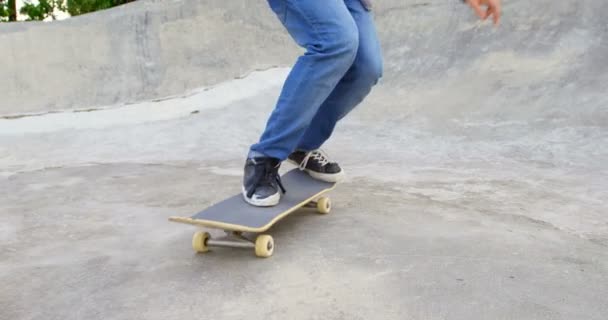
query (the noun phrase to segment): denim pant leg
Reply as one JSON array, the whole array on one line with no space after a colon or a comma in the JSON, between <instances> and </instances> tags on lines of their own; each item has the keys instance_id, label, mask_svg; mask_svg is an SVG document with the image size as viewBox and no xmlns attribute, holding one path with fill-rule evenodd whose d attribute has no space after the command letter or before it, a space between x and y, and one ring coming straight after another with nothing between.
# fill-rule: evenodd
<instances>
[{"instance_id":1,"label":"denim pant leg","mask_svg":"<svg viewBox=\"0 0 608 320\"><path fill-rule=\"evenodd\" d=\"M344 0L357 25L359 33L359 45L357 54L353 64L329 96L324 102L316 114L306 132L299 143L297 149L308 151L318 149L331 135L338 121L345 116L360 103L370 93L372 88L382 76L383 68L382 54L372 15L368 8L363 6L360 0Z\"/></svg>"},{"instance_id":2,"label":"denim pant leg","mask_svg":"<svg viewBox=\"0 0 608 320\"><path fill-rule=\"evenodd\" d=\"M331 93L352 65L359 46L359 33L355 21L343 0L268 0L271 7L294 40L307 51L298 59L287 78L275 108L270 116L259 142L251 147L251 154L261 154L283 160L295 149L319 108Z\"/></svg>"}]
</instances>

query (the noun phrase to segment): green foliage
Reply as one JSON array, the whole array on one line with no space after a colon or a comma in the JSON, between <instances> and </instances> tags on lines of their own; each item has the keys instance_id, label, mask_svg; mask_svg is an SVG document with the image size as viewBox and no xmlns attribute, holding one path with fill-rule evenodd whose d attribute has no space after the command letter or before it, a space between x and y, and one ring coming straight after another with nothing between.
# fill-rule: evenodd
<instances>
[{"instance_id":1,"label":"green foliage","mask_svg":"<svg viewBox=\"0 0 608 320\"><path fill-rule=\"evenodd\" d=\"M67 11L70 15L74 16L96 11L106 9L115 6L135 1L136 0L67 0Z\"/></svg>"},{"instance_id":2,"label":"green foliage","mask_svg":"<svg viewBox=\"0 0 608 320\"><path fill-rule=\"evenodd\" d=\"M65 10L64 1L62 0L39 0L39 4L33 4L27 1L20 10L20 13L28 16L28 20L36 20L40 21L46 19L47 17L51 17L55 19L54 15L55 9L61 10Z\"/></svg>"},{"instance_id":3,"label":"green foliage","mask_svg":"<svg viewBox=\"0 0 608 320\"><path fill-rule=\"evenodd\" d=\"M28 20L35 20L39 21L44 20L50 17L54 20L55 18L54 14L57 10L66 12L73 16L84 14L109 8L131 2L137 0L39 0L36 5L31 2L26 0L19 11L22 15L26 15ZM12 13L11 7L15 8L15 0L0 0L0 22L9 20L14 21L16 10Z\"/></svg>"},{"instance_id":4,"label":"green foliage","mask_svg":"<svg viewBox=\"0 0 608 320\"><path fill-rule=\"evenodd\" d=\"M6 21L8 19L9 13L7 4L3 1L0 1L0 22Z\"/></svg>"},{"instance_id":5,"label":"green foliage","mask_svg":"<svg viewBox=\"0 0 608 320\"><path fill-rule=\"evenodd\" d=\"M14 0L0 0L0 22L9 21L16 21L16 1Z\"/></svg>"},{"instance_id":6,"label":"green foliage","mask_svg":"<svg viewBox=\"0 0 608 320\"><path fill-rule=\"evenodd\" d=\"M74 16L105 9L109 8L113 5L111 0L67 0L67 6L68 10L67 10L70 15Z\"/></svg>"}]
</instances>

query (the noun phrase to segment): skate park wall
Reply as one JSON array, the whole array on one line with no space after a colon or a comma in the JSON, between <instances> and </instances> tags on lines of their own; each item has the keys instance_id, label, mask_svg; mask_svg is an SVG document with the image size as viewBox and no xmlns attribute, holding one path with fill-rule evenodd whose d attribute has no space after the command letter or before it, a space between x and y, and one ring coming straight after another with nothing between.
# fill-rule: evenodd
<instances>
[{"instance_id":1,"label":"skate park wall","mask_svg":"<svg viewBox=\"0 0 608 320\"><path fill-rule=\"evenodd\" d=\"M605 93L608 83L608 24L602 12L608 12L608 3L604 1L519 1L504 1L503 22L498 28L477 21L470 10L458 0L417 1L411 0L377 0L373 12L382 44L384 57L384 77L366 104L382 104L386 110L396 109L403 116L424 115L439 121L466 116L469 120L493 118L512 121L541 118L545 121L564 122L605 127L608 122ZM181 0L177 1L141 0L120 7L52 23L7 23L0 25L0 43L4 53L0 63L0 116L6 117L85 109L164 98L244 76L255 70L290 66L301 51L291 40L264 1Z\"/></svg>"}]
</instances>

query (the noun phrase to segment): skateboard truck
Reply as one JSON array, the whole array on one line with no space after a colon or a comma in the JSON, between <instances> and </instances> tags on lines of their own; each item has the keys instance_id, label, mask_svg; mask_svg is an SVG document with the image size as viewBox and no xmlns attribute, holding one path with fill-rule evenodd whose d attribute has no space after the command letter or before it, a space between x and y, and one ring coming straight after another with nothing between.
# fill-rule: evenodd
<instances>
[{"instance_id":1,"label":"skateboard truck","mask_svg":"<svg viewBox=\"0 0 608 320\"><path fill-rule=\"evenodd\" d=\"M331 203L330 198L326 197L322 197L315 201L311 201L307 203L304 207L309 208L316 208L319 213L322 214L326 214L330 212L331 208Z\"/></svg>"},{"instance_id":2,"label":"skateboard truck","mask_svg":"<svg viewBox=\"0 0 608 320\"><path fill-rule=\"evenodd\" d=\"M264 258L269 257L273 254L274 248L274 243L273 238L269 235L258 235L255 240L255 241L243 236L241 232L225 230L226 236L216 239L211 238L211 235L207 232L199 231L194 234L192 241L192 248L198 253L203 253L208 252L210 247L226 247L237 248L254 249L256 256Z\"/></svg>"},{"instance_id":3,"label":"skateboard truck","mask_svg":"<svg viewBox=\"0 0 608 320\"><path fill-rule=\"evenodd\" d=\"M206 241L208 246L221 247L244 248L246 249L255 248L255 243L250 239L242 235L242 232L236 231L231 231L225 230L226 236L218 239L214 239L210 238Z\"/></svg>"}]
</instances>

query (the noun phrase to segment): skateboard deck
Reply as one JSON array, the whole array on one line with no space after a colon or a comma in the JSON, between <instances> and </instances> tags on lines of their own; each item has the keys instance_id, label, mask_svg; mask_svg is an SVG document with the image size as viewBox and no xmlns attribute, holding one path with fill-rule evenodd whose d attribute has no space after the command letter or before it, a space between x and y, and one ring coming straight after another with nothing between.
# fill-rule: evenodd
<instances>
[{"instance_id":1,"label":"skateboard deck","mask_svg":"<svg viewBox=\"0 0 608 320\"><path fill-rule=\"evenodd\" d=\"M198 252L207 252L209 246L242 247L254 247L258 256L263 257L271 255L274 247L272 238L267 235L259 235L255 242L242 236L242 232L259 233L264 232L286 216L305 206L315 206L319 213L328 213L331 207L330 200L322 195L334 189L336 184L320 181L313 178L306 173L298 169L293 169L280 177L287 193L282 194L280 203L272 207L256 207L245 202L241 193L236 194L205 209L190 217L182 217L174 216L169 218L170 221L224 230L230 239L212 240L207 232L197 232L193 238L193 248Z\"/></svg>"}]
</instances>

